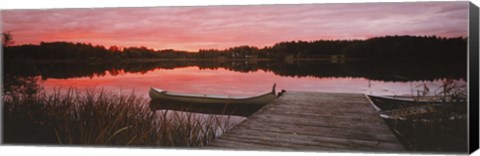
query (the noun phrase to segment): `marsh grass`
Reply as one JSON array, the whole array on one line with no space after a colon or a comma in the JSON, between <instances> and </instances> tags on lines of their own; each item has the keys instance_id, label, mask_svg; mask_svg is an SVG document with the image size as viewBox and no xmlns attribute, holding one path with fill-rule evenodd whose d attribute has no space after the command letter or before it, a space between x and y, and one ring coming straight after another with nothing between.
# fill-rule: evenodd
<instances>
[{"instance_id":1,"label":"marsh grass","mask_svg":"<svg viewBox=\"0 0 480 156\"><path fill-rule=\"evenodd\" d=\"M439 111L434 113L417 116L403 120L395 119L385 119L387 123L405 146L407 150L419 151L442 152L467 152L468 127L467 124L467 93L465 85L461 85L451 80L445 79L447 80L442 80L442 85L437 88L431 88L424 84L417 86L415 91L412 91L413 98L417 100L424 99L426 95L430 97L426 98L432 100L440 104Z\"/></svg>"},{"instance_id":2,"label":"marsh grass","mask_svg":"<svg viewBox=\"0 0 480 156\"><path fill-rule=\"evenodd\" d=\"M56 89L51 93L40 92L29 94L17 93L3 94L3 111L4 143L11 144L56 144L79 145L126 146L165 146L188 147L200 147L205 145L219 134L225 131L232 126L229 122L229 117L221 117L213 115L202 115L191 113L184 113L173 111L151 111L148 107L149 100L139 97L132 93L115 93L93 88L82 91L73 88L65 90Z\"/></svg>"}]
</instances>

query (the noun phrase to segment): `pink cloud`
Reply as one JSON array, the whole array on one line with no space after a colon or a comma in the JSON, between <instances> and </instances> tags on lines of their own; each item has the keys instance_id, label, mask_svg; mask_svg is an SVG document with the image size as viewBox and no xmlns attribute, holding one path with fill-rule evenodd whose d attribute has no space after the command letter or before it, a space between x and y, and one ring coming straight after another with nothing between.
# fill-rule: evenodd
<instances>
[{"instance_id":1,"label":"pink cloud","mask_svg":"<svg viewBox=\"0 0 480 156\"><path fill-rule=\"evenodd\" d=\"M468 2L419 2L415 3L373 3L339 4L285 5L228 6L192 7L164 7L130 8L67 9L37 10L6 10L2 11L4 31L11 31L17 44L37 44L42 41L58 41L87 42L109 46L113 45L126 46L137 46L141 45L157 49L165 49L170 48L184 50L193 50L211 48L217 48L221 49L239 45L251 45L261 47L271 45L277 42L292 40L345 39L362 39L374 36L395 35L436 35L448 37L467 36L468 14Z\"/></svg>"}]
</instances>

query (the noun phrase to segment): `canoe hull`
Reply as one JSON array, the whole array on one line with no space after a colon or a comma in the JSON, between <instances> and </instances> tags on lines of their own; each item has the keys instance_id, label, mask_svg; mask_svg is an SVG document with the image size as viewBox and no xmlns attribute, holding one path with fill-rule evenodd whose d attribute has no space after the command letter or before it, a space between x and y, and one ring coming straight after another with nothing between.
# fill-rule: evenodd
<instances>
[{"instance_id":1,"label":"canoe hull","mask_svg":"<svg viewBox=\"0 0 480 156\"><path fill-rule=\"evenodd\" d=\"M245 97L224 96L214 95L185 94L169 92L162 90L160 90L152 87L149 93L151 100L150 105L150 109L153 111L162 109L163 110L173 110L189 112L211 114L231 115L244 116L248 116L252 114L264 106L276 99L275 85L274 84L272 91L267 93L262 94L257 96Z\"/></svg>"},{"instance_id":2,"label":"canoe hull","mask_svg":"<svg viewBox=\"0 0 480 156\"><path fill-rule=\"evenodd\" d=\"M212 98L207 96L203 97L197 96L184 96L170 95L160 92L156 91L155 89L151 89L150 92L150 97L152 100L167 101L172 102L202 104L220 104L241 105L264 105L274 100L276 97L275 93L268 93L261 95L253 97L245 98Z\"/></svg>"},{"instance_id":3,"label":"canoe hull","mask_svg":"<svg viewBox=\"0 0 480 156\"><path fill-rule=\"evenodd\" d=\"M247 117L254 113L265 105L244 105L238 104L234 105L220 104L200 104L184 103L164 101L152 100L149 106L152 111L161 110L170 110L186 112L197 113L209 114L222 115L229 115L242 116Z\"/></svg>"},{"instance_id":4,"label":"canoe hull","mask_svg":"<svg viewBox=\"0 0 480 156\"><path fill-rule=\"evenodd\" d=\"M372 103L373 107L377 110L379 114L382 118L393 119L403 119L401 120L416 118L427 118L430 116L437 118L441 116L449 116L449 114L466 114L466 103L462 104L461 102L449 102L429 101L421 100L419 101L412 99L399 98L397 99L389 97L385 97L375 96L370 95L368 96ZM436 116L432 114L437 114Z\"/></svg>"},{"instance_id":5,"label":"canoe hull","mask_svg":"<svg viewBox=\"0 0 480 156\"><path fill-rule=\"evenodd\" d=\"M398 109L416 106L424 104L427 104L427 102L423 102L410 100L402 99L398 99L386 97L374 96L370 95L368 96L375 106L376 106L377 110L378 111L382 111Z\"/></svg>"}]
</instances>

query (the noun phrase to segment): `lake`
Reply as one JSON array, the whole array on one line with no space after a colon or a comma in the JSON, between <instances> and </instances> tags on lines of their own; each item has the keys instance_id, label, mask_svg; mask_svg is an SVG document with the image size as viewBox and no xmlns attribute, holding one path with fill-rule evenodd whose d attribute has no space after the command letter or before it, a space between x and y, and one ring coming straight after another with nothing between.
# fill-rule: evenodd
<instances>
[{"instance_id":1,"label":"lake","mask_svg":"<svg viewBox=\"0 0 480 156\"><path fill-rule=\"evenodd\" d=\"M291 91L341 92L360 93L378 95L415 95L417 90L425 90L426 85L431 93L442 86L442 81L448 79L453 80L460 85L465 85L466 66L461 63L430 62L420 61L390 61L386 62L370 61L333 62L323 61L299 61L295 62L261 61L230 61L226 62L210 61L170 61L165 62L131 63L104 64L100 63L14 64L6 64L5 71L6 75L13 75L26 77L30 76L39 77L38 84L44 87L47 92L57 88L67 88L72 87L80 89L95 87L111 91L133 92L148 99L148 90L153 87L175 92L206 94L225 94L235 96L245 96L254 95L270 91L273 84L277 83L277 91L283 90Z\"/></svg>"},{"instance_id":2,"label":"lake","mask_svg":"<svg viewBox=\"0 0 480 156\"><path fill-rule=\"evenodd\" d=\"M442 85L446 82L454 82L456 87L466 89L466 64L462 62L440 61L401 60L389 61L347 61L343 62L323 61L256 61L171 61L149 62L118 62L114 63L88 62L42 63L32 61L27 61L20 63L10 62L4 64L4 85L7 90L13 88L14 93L24 93L26 86L35 85L50 93L59 88L65 91L70 87L75 88L82 93L91 88L103 89L114 94L119 93L129 94L133 91L138 96L148 99L148 90L153 87L175 92L205 94L220 94L236 96L251 96L271 91L272 84L277 84L277 92L281 90L293 91L332 92L362 93L373 95L416 95L418 91L427 91L431 95L442 92ZM431 133L431 128L424 128L426 133L422 130L418 131L418 127L424 126L421 122L403 123L401 130L408 134L407 139L413 139L414 149L425 146L428 151L431 143L427 141L447 133L451 136L448 141L437 141L441 144L436 146L454 147L453 150L464 150L465 144L461 141L466 139L464 131L467 123L462 119L442 128L435 128L435 133ZM208 113L220 111L223 115L226 108L218 109L187 107L174 103L175 107L162 103L160 110L154 107L156 118L151 120L169 119L182 121L183 118L191 117L190 113L184 113L185 109L193 109L186 112L202 112L193 114L196 122L204 124L213 119L222 121L211 125L220 125L224 127L230 127L237 124L246 119L244 116L256 112L258 107L233 116L213 115L204 114L206 109ZM30 107L31 103L27 99L24 109L8 109L13 110L7 118L10 124L21 122L26 124L8 130L9 136L24 136L31 132L31 125L30 121L38 118L23 117L22 114L41 114L39 117L52 115L56 117L56 113L66 112L63 108L52 111L43 112ZM107 110L97 107L101 110L94 110L88 113L95 114L102 112L114 112L119 109L111 108ZM16 100L6 98L9 108L15 108ZM43 134L38 140L45 142L54 142L57 140L48 140L55 137L45 138ZM133 112L132 116L152 113L149 109L141 113ZM60 121L45 118L39 118L51 123L56 123ZM222 135L223 129L215 129L215 136ZM99 130L101 126L91 126L92 130ZM137 118L124 122L131 123L136 123ZM20 141L12 137L9 142ZM84 101L82 106L89 106L89 103ZM127 106L142 106L128 103ZM451 131L448 127L452 128L455 133L450 135ZM60 122L71 123L70 119ZM80 119L81 123L89 117ZM95 116L91 122L98 121ZM426 136L418 139L417 135ZM15 92L15 88L23 91ZM32 142L29 138L25 142ZM238 111L233 107L233 112ZM108 119L100 119L100 122ZM56 104L47 104L53 106ZM65 126L60 124L56 126Z\"/></svg>"}]
</instances>

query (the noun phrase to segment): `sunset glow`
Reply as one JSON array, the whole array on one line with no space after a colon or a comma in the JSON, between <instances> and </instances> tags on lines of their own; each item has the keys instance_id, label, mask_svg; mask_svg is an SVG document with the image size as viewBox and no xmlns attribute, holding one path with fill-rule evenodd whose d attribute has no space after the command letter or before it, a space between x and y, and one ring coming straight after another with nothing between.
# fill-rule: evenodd
<instances>
[{"instance_id":1,"label":"sunset glow","mask_svg":"<svg viewBox=\"0 0 480 156\"><path fill-rule=\"evenodd\" d=\"M467 36L468 2L420 2L416 3L379 3L335 4L301 5L273 5L239 6L183 7L125 8L67 9L35 10L2 10L2 26L4 32L11 32L16 45L58 41L81 42L103 45L107 47L117 45L122 47L135 46L144 46L155 49L173 49L193 51L212 48L221 49L242 45L250 45L259 47L268 46L281 41L302 40L337 39L364 39L375 36L396 35L434 35L448 37Z\"/></svg>"},{"instance_id":2,"label":"sunset glow","mask_svg":"<svg viewBox=\"0 0 480 156\"><path fill-rule=\"evenodd\" d=\"M111 90L117 92L129 93L133 91L137 94L148 98L148 92L151 86L173 92L242 96L251 96L271 91L273 83L277 83L277 92L282 90L293 91L337 92L350 92L380 95L398 95L409 94L414 86L426 83L421 81L415 82L389 82L373 81L363 78L325 78L303 77L285 77L276 75L270 72L260 71L248 73L242 73L220 69L215 70L207 69L202 70L196 67L187 67L170 70L159 69L142 74L138 73L126 73L114 76L108 74L103 76L94 77L88 78L88 77L65 79L50 78L40 82L48 91L54 88L60 88L64 89L72 87L82 90L93 87L101 89ZM438 88L440 82L429 82L428 85L433 88Z\"/></svg>"}]
</instances>

